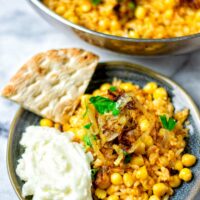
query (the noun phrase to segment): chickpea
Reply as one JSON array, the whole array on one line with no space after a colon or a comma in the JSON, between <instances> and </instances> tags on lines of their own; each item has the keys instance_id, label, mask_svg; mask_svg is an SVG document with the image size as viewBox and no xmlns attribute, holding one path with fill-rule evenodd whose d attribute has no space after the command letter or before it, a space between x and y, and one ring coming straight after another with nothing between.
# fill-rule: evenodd
<instances>
[{"instance_id":1,"label":"chickpea","mask_svg":"<svg viewBox=\"0 0 200 200\"><path fill-rule=\"evenodd\" d=\"M109 175L107 174L105 170L102 170L98 172L96 178L95 183L100 189L104 189L103 190L108 188L111 184Z\"/></svg>"}]
</instances>

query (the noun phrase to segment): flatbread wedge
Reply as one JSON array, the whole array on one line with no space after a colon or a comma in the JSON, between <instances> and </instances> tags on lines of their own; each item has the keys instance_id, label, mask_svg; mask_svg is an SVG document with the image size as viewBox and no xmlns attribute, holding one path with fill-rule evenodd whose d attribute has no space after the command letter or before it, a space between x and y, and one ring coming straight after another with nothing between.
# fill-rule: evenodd
<instances>
[{"instance_id":1,"label":"flatbread wedge","mask_svg":"<svg viewBox=\"0 0 200 200\"><path fill-rule=\"evenodd\" d=\"M70 49L50 50L36 55L20 68L19 70L5 87L2 92L2 96L20 104L22 106L38 115L52 120L56 122L63 123L67 122L68 118L73 114L79 102L80 96L84 94L97 65L98 61L98 57L92 53L79 49L72 48Z\"/></svg>"}]
</instances>

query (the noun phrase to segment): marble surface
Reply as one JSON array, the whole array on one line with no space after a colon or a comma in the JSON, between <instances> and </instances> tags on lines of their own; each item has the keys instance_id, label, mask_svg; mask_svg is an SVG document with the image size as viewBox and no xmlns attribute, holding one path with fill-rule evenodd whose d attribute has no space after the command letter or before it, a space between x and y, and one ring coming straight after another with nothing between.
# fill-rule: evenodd
<instances>
[{"instance_id":1,"label":"marble surface","mask_svg":"<svg viewBox=\"0 0 200 200\"><path fill-rule=\"evenodd\" d=\"M54 48L77 47L85 48L85 49L90 50L100 55L101 61L122 60L141 64L161 73L171 78L180 84L193 98L200 108L200 52L196 52L191 54L173 57L151 58L139 58L113 53L90 45L79 39L74 33L70 32L67 34L63 34L50 25L34 12L25 0L15 1L17 0L1 0L0 13L0 89L24 62L33 55L38 52ZM0 183L0 200L18 200L13 190L9 181L6 169L6 145L9 126L16 111L18 106L4 99L0 98L0 170L1 174Z\"/></svg>"}]
</instances>

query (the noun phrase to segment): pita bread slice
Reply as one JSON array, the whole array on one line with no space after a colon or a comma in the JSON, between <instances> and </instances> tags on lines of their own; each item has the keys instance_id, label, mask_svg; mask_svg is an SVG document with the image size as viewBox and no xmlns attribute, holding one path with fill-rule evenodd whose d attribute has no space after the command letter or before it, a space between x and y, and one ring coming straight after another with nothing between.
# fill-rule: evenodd
<instances>
[{"instance_id":1,"label":"pita bread slice","mask_svg":"<svg viewBox=\"0 0 200 200\"><path fill-rule=\"evenodd\" d=\"M79 49L68 49L52 50L38 54L28 61L14 76L3 90L1 95L7 98L18 103L27 109L41 116L60 123L65 123L69 117L73 114L79 102L79 97L84 94L97 65L98 61L98 57L92 53Z\"/></svg>"}]
</instances>

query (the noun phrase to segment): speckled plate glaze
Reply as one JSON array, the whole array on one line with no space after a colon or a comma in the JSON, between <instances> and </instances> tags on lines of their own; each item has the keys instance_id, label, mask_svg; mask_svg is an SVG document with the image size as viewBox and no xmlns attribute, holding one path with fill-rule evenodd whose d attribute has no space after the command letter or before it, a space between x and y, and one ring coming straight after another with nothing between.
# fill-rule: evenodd
<instances>
[{"instance_id":1,"label":"speckled plate glaze","mask_svg":"<svg viewBox=\"0 0 200 200\"><path fill-rule=\"evenodd\" d=\"M99 87L103 83L108 82L112 82L114 77L118 78L124 81L130 81L141 86L145 85L148 81L155 81L161 86L166 88L168 92L172 99L174 105L177 110L181 109L185 107L189 108L191 113L189 118L190 124L190 134L186 151L196 155L198 159L200 159L200 114L198 108L188 94L179 86L168 78L150 70L141 66L133 64L121 62L109 62L105 63L100 63L97 68L88 88L87 92L90 92ZM21 108L16 115L11 127L8 141L7 158L7 164L10 180L20 200L25 200L21 195L21 190L23 183L17 176L15 172L17 161L20 157L23 151L19 144L20 139L22 134L27 126L32 125L38 125L40 118L36 115L28 111ZM200 161L195 165L192 169L194 176L193 180L188 183L183 183L180 188L176 189L174 195L169 199L174 200L199 200L200 196L197 195L200 188ZM25 199L31 199L30 197Z\"/></svg>"}]
</instances>

